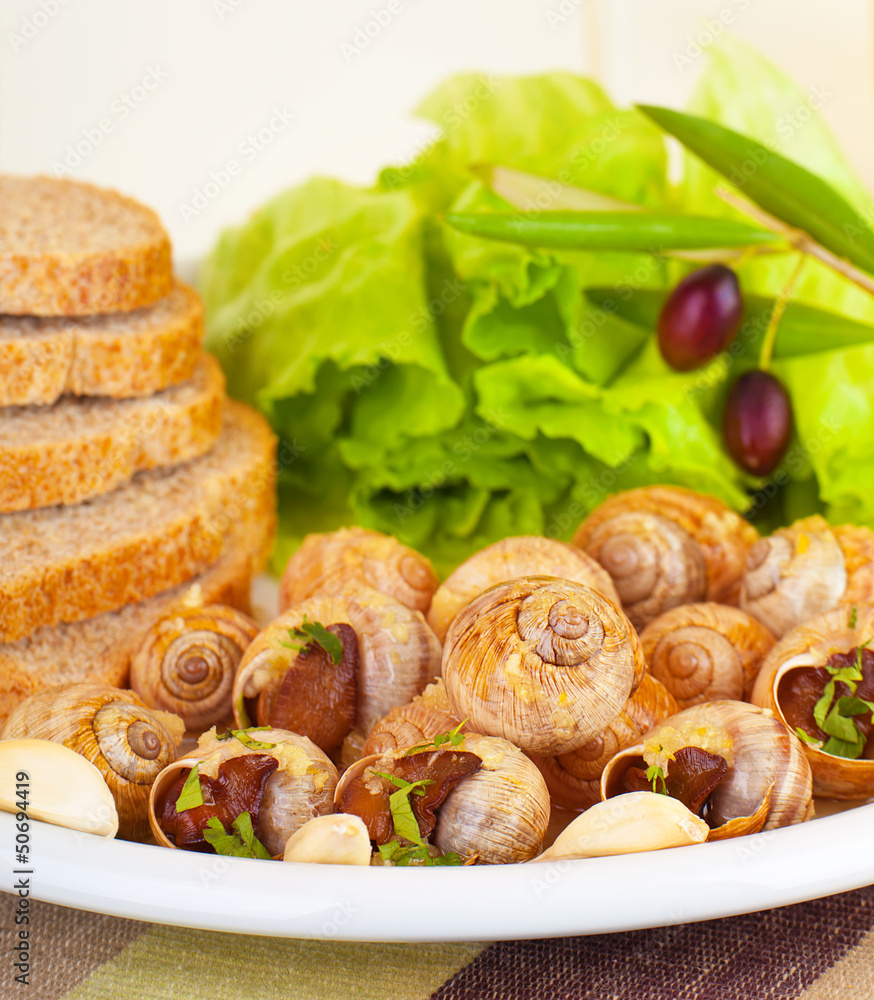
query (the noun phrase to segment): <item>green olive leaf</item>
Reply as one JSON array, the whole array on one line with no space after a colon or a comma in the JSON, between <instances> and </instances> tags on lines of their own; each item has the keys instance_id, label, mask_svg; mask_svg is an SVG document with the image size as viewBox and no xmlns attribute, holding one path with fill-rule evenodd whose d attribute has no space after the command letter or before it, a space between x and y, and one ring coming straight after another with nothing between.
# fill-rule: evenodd
<instances>
[{"instance_id":1,"label":"green olive leaf","mask_svg":"<svg viewBox=\"0 0 874 1000\"><path fill-rule=\"evenodd\" d=\"M869 273L874 273L874 232L859 211L823 179L751 138L706 119L660 107L641 105L637 109L729 181L753 202L786 225L805 232L824 247Z\"/></svg>"},{"instance_id":2,"label":"green olive leaf","mask_svg":"<svg viewBox=\"0 0 874 1000\"><path fill-rule=\"evenodd\" d=\"M689 250L753 246L765 244L788 244L783 236L736 220L665 212L592 211L588 212L548 211L526 215L519 213L449 213L445 222L459 231L478 237L549 249L570 250L634 251L658 253L675 249Z\"/></svg>"},{"instance_id":3,"label":"green olive leaf","mask_svg":"<svg viewBox=\"0 0 874 1000\"><path fill-rule=\"evenodd\" d=\"M849 348L874 343L874 326L798 301L789 301L782 316L774 347L773 358L784 359ZM655 330L668 291L641 289L632 291L605 287L589 287L585 291L586 298L604 311L648 330ZM751 357L758 356L775 302L774 298L744 293L744 310L738 340L749 344Z\"/></svg>"}]
</instances>

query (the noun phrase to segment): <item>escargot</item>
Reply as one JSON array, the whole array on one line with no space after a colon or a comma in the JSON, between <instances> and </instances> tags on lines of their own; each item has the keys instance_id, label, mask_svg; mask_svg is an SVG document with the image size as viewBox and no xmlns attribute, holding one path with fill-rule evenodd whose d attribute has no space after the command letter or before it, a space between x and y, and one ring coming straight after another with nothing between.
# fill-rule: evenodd
<instances>
[{"instance_id":1,"label":"escargot","mask_svg":"<svg viewBox=\"0 0 874 1000\"><path fill-rule=\"evenodd\" d=\"M455 715L446 695L442 679L439 678L408 703L394 708L371 729L363 749L364 756L382 753L400 747L408 747L430 742L437 736L455 729L464 730L465 726Z\"/></svg>"},{"instance_id":2,"label":"escargot","mask_svg":"<svg viewBox=\"0 0 874 1000\"><path fill-rule=\"evenodd\" d=\"M457 718L466 719L469 730L486 735L501 736L526 751L548 757L573 751L600 733L615 720L644 675L645 664L639 641L627 617L609 600L584 584L548 577L524 577L491 587L465 607L450 625L443 656L443 678L447 696Z\"/></svg>"},{"instance_id":3,"label":"escargot","mask_svg":"<svg viewBox=\"0 0 874 1000\"><path fill-rule=\"evenodd\" d=\"M573 810L586 810L600 800L601 776L606 766L621 749L637 744L650 728L680 710L672 694L657 680L647 673L616 718L600 733L575 750L553 757L528 754L544 776L553 804L561 808Z\"/></svg>"},{"instance_id":4,"label":"escargot","mask_svg":"<svg viewBox=\"0 0 874 1000\"><path fill-rule=\"evenodd\" d=\"M244 651L259 632L259 627L250 617L235 609L224 605L211 605L200 608L182 607L172 610L153 623L131 661L130 687L151 707L174 712L182 718L188 730L202 731L206 727L230 718L234 677Z\"/></svg>"},{"instance_id":5,"label":"escargot","mask_svg":"<svg viewBox=\"0 0 874 1000\"><path fill-rule=\"evenodd\" d=\"M773 648L760 669L752 693L753 703L773 710L791 731L798 733L811 767L815 794L838 799L864 799L874 795L874 717L864 702L874 701L874 652L868 645L874 635L874 608L853 608L844 606L810 619L787 633Z\"/></svg>"},{"instance_id":6,"label":"escargot","mask_svg":"<svg viewBox=\"0 0 874 1000\"><path fill-rule=\"evenodd\" d=\"M358 814L364 821L375 844L387 844L395 835L388 797L397 789L384 775L411 781L423 778L430 782L423 796L409 796L420 836L444 854L453 852L463 858L491 865L531 860L540 850L549 820L549 795L540 772L527 757L507 740L467 733L459 743L443 745L439 749L401 748L361 759L342 775L335 797L337 812Z\"/></svg>"},{"instance_id":7,"label":"escargot","mask_svg":"<svg viewBox=\"0 0 874 1000\"><path fill-rule=\"evenodd\" d=\"M97 767L109 787L116 804L119 822L118 835L123 839L144 840L148 835L148 802L151 786L161 771L176 759L176 748L184 733L184 725L177 715L148 708L135 693L104 685L85 682L48 688L26 699L13 710L3 727L0 740L34 738L60 743L79 753Z\"/></svg>"},{"instance_id":8,"label":"escargot","mask_svg":"<svg viewBox=\"0 0 874 1000\"><path fill-rule=\"evenodd\" d=\"M236 723L243 728L251 720L307 735L328 753L343 745L344 764L356 759L372 726L392 708L409 701L440 674L440 645L420 613L365 585L353 585L333 595L316 595L290 608L258 635L242 657L234 684L233 704ZM337 639L334 654L322 647L305 629L319 626Z\"/></svg>"},{"instance_id":9,"label":"escargot","mask_svg":"<svg viewBox=\"0 0 874 1000\"><path fill-rule=\"evenodd\" d=\"M283 854L289 838L311 818L331 813L338 774L332 762L308 738L270 727L249 731L236 729L219 736L214 728L201 736L196 750L165 768L152 786L148 815L152 832L159 845L207 853L213 852L205 834L211 820L216 818L229 834L236 820L246 811L255 835L271 857ZM202 803L178 810L180 796L195 766Z\"/></svg>"},{"instance_id":10,"label":"escargot","mask_svg":"<svg viewBox=\"0 0 874 1000\"><path fill-rule=\"evenodd\" d=\"M660 614L679 605L703 601L736 604L741 576L748 551L759 537L755 528L716 498L669 486L654 486L630 490L608 498L583 521L572 540L609 571L625 612L638 630Z\"/></svg>"},{"instance_id":11,"label":"escargot","mask_svg":"<svg viewBox=\"0 0 874 1000\"><path fill-rule=\"evenodd\" d=\"M739 701L723 700L692 706L670 717L648 732L638 745L621 750L605 767L601 782L603 800L625 792L644 790L662 791L673 796L706 821L710 829L709 839L723 839L794 824L809 819L813 815L811 770L799 739L770 712Z\"/></svg>"},{"instance_id":12,"label":"escargot","mask_svg":"<svg viewBox=\"0 0 874 1000\"><path fill-rule=\"evenodd\" d=\"M681 708L707 701L724 699L747 700L762 662L775 643L774 637L762 624L745 612L730 606L707 602L674 608L650 622L641 633L640 637L649 670L671 692Z\"/></svg>"},{"instance_id":13,"label":"escargot","mask_svg":"<svg viewBox=\"0 0 874 1000\"><path fill-rule=\"evenodd\" d=\"M748 554L740 594L740 606L768 627L778 638L808 619L833 609L840 604L861 605L874 601L874 532L867 528L848 525L830 528L822 517L814 515L777 530L771 536L760 539Z\"/></svg>"},{"instance_id":14,"label":"escargot","mask_svg":"<svg viewBox=\"0 0 874 1000\"><path fill-rule=\"evenodd\" d=\"M583 583L598 591L618 605L620 601L609 575L596 561L579 548L551 539L534 536L519 536L504 539L476 553L455 569L436 592L426 617L429 624L440 640L444 641L450 624L461 609L475 597L493 585L523 576L541 575L557 577Z\"/></svg>"},{"instance_id":15,"label":"escargot","mask_svg":"<svg viewBox=\"0 0 874 1000\"><path fill-rule=\"evenodd\" d=\"M285 610L317 593L334 593L345 588L350 581L357 581L388 595L413 610L427 611L440 581L429 560L393 537L368 529L353 527L325 534L311 534L306 536L300 548L289 559L280 580L280 610Z\"/></svg>"}]
</instances>

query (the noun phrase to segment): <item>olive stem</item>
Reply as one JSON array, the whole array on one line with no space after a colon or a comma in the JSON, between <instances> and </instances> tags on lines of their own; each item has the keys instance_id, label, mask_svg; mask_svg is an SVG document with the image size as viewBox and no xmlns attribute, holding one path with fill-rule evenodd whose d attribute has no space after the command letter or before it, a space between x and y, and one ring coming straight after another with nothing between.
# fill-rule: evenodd
<instances>
[{"instance_id":1,"label":"olive stem","mask_svg":"<svg viewBox=\"0 0 874 1000\"><path fill-rule=\"evenodd\" d=\"M874 296L874 278L842 258L836 255L814 240L804 231L787 226L766 212L725 188L717 188L716 193L721 199L744 213L767 228L786 237L796 250L818 260L870 294Z\"/></svg>"},{"instance_id":2,"label":"olive stem","mask_svg":"<svg viewBox=\"0 0 874 1000\"><path fill-rule=\"evenodd\" d=\"M807 258L805 254L801 251L796 265L785 284L776 297L774 305L765 334L759 364L760 369L767 372L769 368L775 343L777 332L781 319Z\"/></svg>"}]
</instances>

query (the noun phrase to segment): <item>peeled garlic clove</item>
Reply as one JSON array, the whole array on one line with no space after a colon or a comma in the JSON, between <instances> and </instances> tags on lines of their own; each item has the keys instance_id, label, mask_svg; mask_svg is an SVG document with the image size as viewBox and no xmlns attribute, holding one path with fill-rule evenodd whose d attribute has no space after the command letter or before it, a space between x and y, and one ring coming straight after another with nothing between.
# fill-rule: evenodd
<instances>
[{"instance_id":1,"label":"peeled garlic clove","mask_svg":"<svg viewBox=\"0 0 874 1000\"><path fill-rule=\"evenodd\" d=\"M81 755L61 744L39 739L0 740L0 810L13 813L19 812L14 793L22 771L27 775L28 792L26 812L30 818L108 838L114 837L118 831L119 819L113 796L97 767Z\"/></svg>"},{"instance_id":2,"label":"peeled garlic clove","mask_svg":"<svg viewBox=\"0 0 874 1000\"><path fill-rule=\"evenodd\" d=\"M452 620L471 600L494 585L524 576L541 575L567 579L590 586L618 605L620 600L609 574L596 560L579 548L553 539L535 536L519 536L504 539L476 553L459 566L438 589L426 617L429 625L443 643Z\"/></svg>"},{"instance_id":3,"label":"peeled garlic clove","mask_svg":"<svg viewBox=\"0 0 874 1000\"><path fill-rule=\"evenodd\" d=\"M362 819L356 815L346 814L333 814L313 818L296 831L287 841L283 861L329 864L369 865L372 853L371 845L367 828Z\"/></svg>"},{"instance_id":4,"label":"peeled garlic clove","mask_svg":"<svg viewBox=\"0 0 874 1000\"><path fill-rule=\"evenodd\" d=\"M538 862L609 856L678 847L705 842L710 831L708 825L677 800L665 795L642 791L627 793L596 804L578 817L561 833L551 847L533 860Z\"/></svg>"}]
</instances>

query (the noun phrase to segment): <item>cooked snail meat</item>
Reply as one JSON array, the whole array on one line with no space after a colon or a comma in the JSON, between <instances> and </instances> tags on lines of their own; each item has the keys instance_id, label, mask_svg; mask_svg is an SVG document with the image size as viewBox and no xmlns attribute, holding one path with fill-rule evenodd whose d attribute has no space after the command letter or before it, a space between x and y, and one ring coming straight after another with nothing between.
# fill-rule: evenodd
<instances>
[{"instance_id":1,"label":"cooked snail meat","mask_svg":"<svg viewBox=\"0 0 874 1000\"><path fill-rule=\"evenodd\" d=\"M345 622L327 625L326 630L339 640L340 648L334 655L316 642L311 642L300 650L278 686L265 687L259 695L255 714L258 724L288 730L309 738L327 753L338 748L354 726L357 706L359 655L358 639L353 628Z\"/></svg>"},{"instance_id":2,"label":"cooked snail meat","mask_svg":"<svg viewBox=\"0 0 874 1000\"><path fill-rule=\"evenodd\" d=\"M422 839L427 838L432 832L436 824L435 810L442 804L457 782L473 774L481 768L482 762L475 753L447 749L421 752L397 757L386 755L373 760L345 784L337 804L338 811L360 816L367 826L371 839L378 844L387 844L394 837L390 797L400 787L382 775L388 774L404 783L414 784L423 781L420 794L410 793L409 802Z\"/></svg>"},{"instance_id":3,"label":"cooked snail meat","mask_svg":"<svg viewBox=\"0 0 874 1000\"><path fill-rule=\"evenodd\" d=\"M225 829L230 829L235 819L243 812L248 812L253 826L257 825L258 814L266 783L279 766L277 760L267 755L255 753L226 760L219 765L217 777L199 776L203 805L179 810L178 801L191 771L181 771L168 790L160 820L163 830L176 846L188 850L209 852L211 848L203 835L210 820L216 817Z\"/></svg>"}]
</instances>

